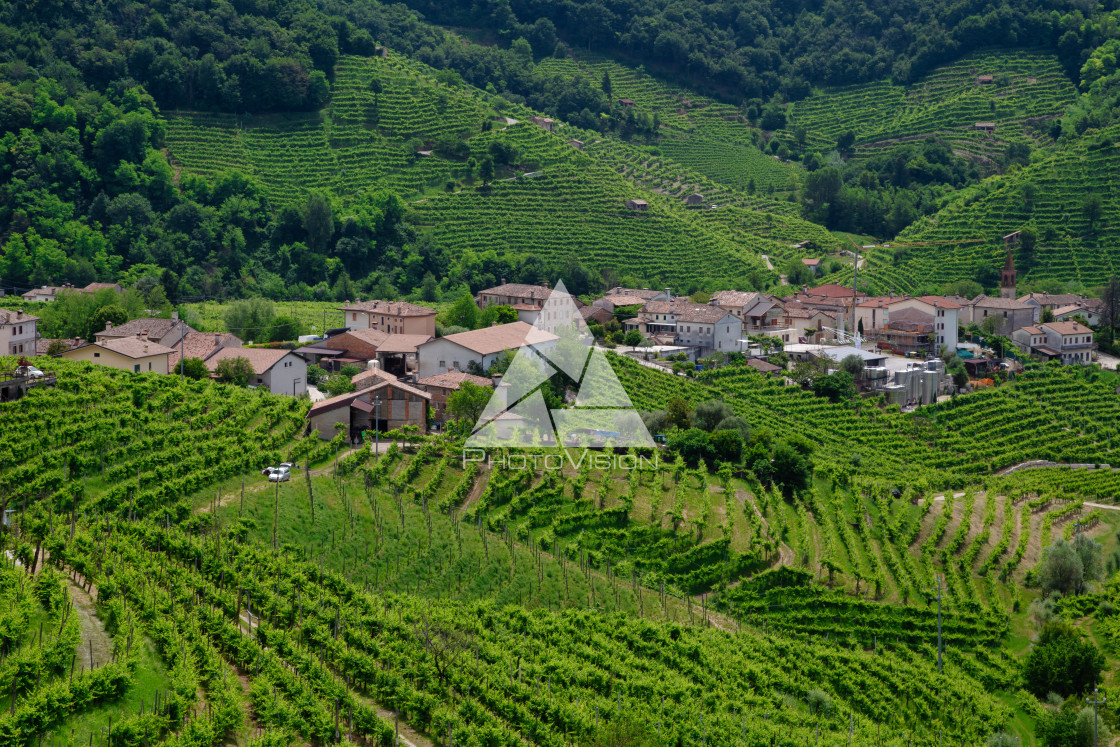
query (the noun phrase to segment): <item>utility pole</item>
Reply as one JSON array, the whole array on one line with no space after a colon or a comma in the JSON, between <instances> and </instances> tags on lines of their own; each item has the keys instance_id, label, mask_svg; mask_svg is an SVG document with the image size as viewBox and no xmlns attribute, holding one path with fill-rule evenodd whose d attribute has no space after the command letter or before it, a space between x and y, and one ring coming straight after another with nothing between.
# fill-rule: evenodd
<instances>
[{"instance_id":1,"label":"utility pole","mask_svg":"<svg viewBox=\"0 0 1120 747\"><path fill-rule=\"evenodd\" d=\"M1094 695L1092 700L1086 698L1086 703L1092 705L1094 710L1093 743L1094 747L1097 747L1097 742L1098 729L1097 722L1097 709L1098 705L1103 705L1107 704L1107 697L1098 695L1098 688L1094 686Z\"/></svg>"},{"instance_id":2,"label":"utility pole","mask_svg":"<svg viewBox=\"0 0 1120 747\"><path fill-rule=\"evenodd\" d=\"M939 674L942 670L942 600L945 589L943 577L937 575L933 592L935 593L938 604L938 668Z\"/></svg>"},{"instance_id":3,"label":"utility pole","mask_svg":"<svg viewBox=\"0 0 1120 747\"><path fill-rule=\"evenodd\" d=\"M1075 522L1073 526L1073 537L1076 537L1080 532L1081 527L1083 526L1079 518Z\"/></svg>"}]
</instances>

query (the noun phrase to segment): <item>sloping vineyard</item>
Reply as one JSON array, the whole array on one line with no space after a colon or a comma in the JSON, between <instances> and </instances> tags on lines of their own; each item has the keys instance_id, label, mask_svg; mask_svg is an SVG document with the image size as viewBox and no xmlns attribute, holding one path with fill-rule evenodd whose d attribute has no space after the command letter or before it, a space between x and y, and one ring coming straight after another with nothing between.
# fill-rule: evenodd
<instances>
[{"instance_id":1,"label":"sloping vineyard","mask_svg":"<svg viewBox=\"0 0 1120 747\"><path fill-rule=\"evenodd\" d=\"M1031 225L1039 237L1032 256L1015 247L1015 261L1021 275L1031 279L1050 278L1099 286L1120 269L1120 260L1114 248L1120 235L1120 196L1114 176L1120 165L1120 128L1115 127L1086 137L1015 173L992 179L959 195L934 216L921 219L901 233L897 242L909 244L907 258L895 272L899 290L907 291L975 275L979 269L998 266L1004 251L1002 236ZM1091 196L1098 201L1094 210L1085 208ZM962 239L981 239L977 242L967 242Z\"/></svg>"},{"instance_id":2,"label":"sloping vineyard","mask_svg":"<svg viewBox=\"0 0 1120 747\"><path fill-rule=\"evenodd\" d=\"M875 148L905 139L935 135L945 138L958 153L986 161L1002 155L1008 143L1036 139L1045 128L1045 121L1060 115L1073 100L1076 91L1053 56L1029 51L975 54L938 69L920 81L905 87L882 81L821 92L791 106L791 125L807 130L809 142L825 150L833 148L839 136L849 131L856 135L857 155L866 155ZM977 122L992 122L996 127L991 136L974 128ZM980 76L991 76L991 83L979 83Z\"/></svg>"}]
</instances>

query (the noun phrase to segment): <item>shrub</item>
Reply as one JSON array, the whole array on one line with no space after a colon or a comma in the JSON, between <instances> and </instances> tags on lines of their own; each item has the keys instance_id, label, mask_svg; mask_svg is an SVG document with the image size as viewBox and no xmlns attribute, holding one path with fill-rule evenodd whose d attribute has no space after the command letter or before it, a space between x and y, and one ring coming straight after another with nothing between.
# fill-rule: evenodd
<instances>
[{"instance_id":1,"label":"shrub","mask_svg":"<svg viewBox=\"0 0 1120 747\"><path fill-rule=\"evenodd\" d=\"M1083 693L1099 683L1105 662L1103 654L1091 643L1082 639L1079 633L1068 623L1053 621L1045 625L1038 641L1028 654L1024 667L1024 679L1026 688L1040 699L1053 692L1066 697Z\"/></svg>"}]
</instances>

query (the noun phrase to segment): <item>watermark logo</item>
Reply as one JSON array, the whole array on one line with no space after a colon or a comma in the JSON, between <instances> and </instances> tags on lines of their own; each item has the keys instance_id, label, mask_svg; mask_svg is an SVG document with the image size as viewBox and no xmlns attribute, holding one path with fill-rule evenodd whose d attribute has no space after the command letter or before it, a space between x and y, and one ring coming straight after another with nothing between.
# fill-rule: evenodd
<instances>
[{"instance_id":1,"label":"watermark logo","mask_svg":"<svg viewBox=\"0 0 1120 747\"><path fill-rule=\"evenodd\" d=\"M654 447L654 441L602 350L594 346L594 339L576 305L562 282L558 282L538 312L532 328L519 348L465 444L465 449L577 447ZM545 394L554 397L557 393L549 388L549 380L561 373L577 384L575 397L569 408L550 407Z\"/></svg>"}]
</instances>

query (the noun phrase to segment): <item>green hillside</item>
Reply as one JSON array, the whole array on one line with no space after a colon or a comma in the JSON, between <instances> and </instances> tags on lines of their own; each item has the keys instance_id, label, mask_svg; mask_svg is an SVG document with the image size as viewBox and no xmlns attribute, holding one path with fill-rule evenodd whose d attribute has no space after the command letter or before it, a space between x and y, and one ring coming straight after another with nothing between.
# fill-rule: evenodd
<instances>
[{"instance_id":1,"label":"green hillside","mask_svg":"<svg viewBox=\"0 0 1120 747\"><path fill-rule=\"evenodd\" d=\"M940 288L945 282L991 276L1002 264L1006 249L1002 236L1030 227L1038 238L1032 252L1015 245L1013 252L1020 281L1055 280L1085 289L1097 287L1120 270L1120 256L1115 249L1120 236L1120 199L1114 175L1120 166L1120 148L1113 144L1120 136L1120 128L1113 127L1101 132L1094 132L1042 157L1030 166L990 180L953 198L937 215L921 219L901 234L895 242L896 250L874 250L860 277L874 288L906 292Z\"/></svg>"},{"instance_id":2,"label":"green hillside","mask_svg":"<svg viewBox=\"0 0 1120 747\"><path fill-rule=\"evenodd\" d=\"M1027 142L1033 147L1048 137L1050 120L1061 116L1075 98L1075 88L1064 74L1054 55L1024 51L977 53L940 68L910 85L897 85L886 81L822 90L790 106L791 129L804 128L810 146L826 150L836 147L837 140L846 133L854 135L855 155L863 155L900 140L937 135L951 143L955 151L988 164L1003 156L1009 143ZM996 124L992 134L975 130L977 121ZM991 76L992 83L979 84L979 76Z\"/></svg>"}]
</instances>

